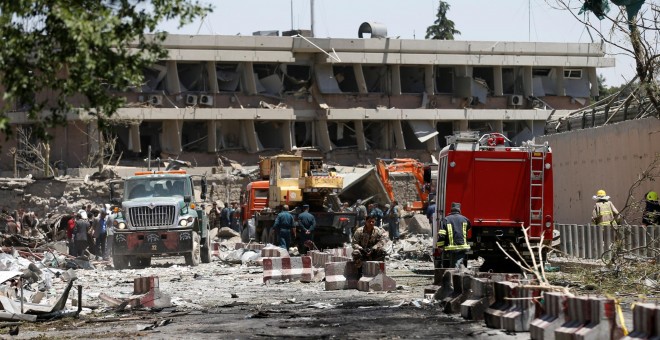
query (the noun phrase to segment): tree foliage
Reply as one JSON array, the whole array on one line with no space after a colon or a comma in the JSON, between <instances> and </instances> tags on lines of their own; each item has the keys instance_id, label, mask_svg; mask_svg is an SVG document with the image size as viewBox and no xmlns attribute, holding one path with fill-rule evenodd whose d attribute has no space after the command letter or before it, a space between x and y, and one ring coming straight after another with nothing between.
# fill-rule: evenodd
<instances>
[{"instance_id":1,"label":"tree foliage","mask_svg":"<svg viewBox=\"0 0 660 340\"><path fill-rule=\"evenodd\" d=\"M69 101L73 98L82 98L84 104L76 106L98 116L100 122L117 111L123 104L122 98L114 95L109 90L123 91L142 82L142 68L165 56L167 52L160 44L167 34L156 30L158 24L166 20L178 20L179 28L210 11L210 7L197 1L179 0L99 0L77 1L51 0L14 0L0 2L0 34L3 44L0 54L0 91L3 95L0 111L0 131L10 136L11 130L7 113L11 110L26 113L31 120L35 121L34 131L40 138L47 137L46 128L65 123L66 114L73 109Z\"/></svg>"},{"instance_id":2,"label":"tree foliage","mask_svg":"<svg viewBox=\"0 0 660 340\"><path fill-rule=\"evenodd\" d=\"M660 89L657 82L658 73L660 69L660 51L657 46L660 39L660 7L657 3L649 1L610 0L618 11L612 15L608 0L557 0L561 7L567 10L591 31L595 32L600 38L612 48L621 51L634 59L635 63L636 77L641 91L652 105L655 111L654 116L659 117L660 111ZM580 16L582 13L593 12L599 20L606 21L611 25L611 30L599 29L604 26L599 22L593 23L588 15ZM574 13L574 8L579 8L579 13Z\"/></svg>"},{"instance_id":3,"label":"tree foliage","mask_svg":"<svg viewBox=\"0 0 660 340\"><path fill-rule=\"evenodd\" d=\"M432 25L427 28L425 39L446 40L454 40L454 35L460 35L460 31L456 30L455 26L453 21L447 18L447 13L450 9L450 5L444 1L439 1L438 11L437 14L437 18Z\"/></svg>"}]
</instances>

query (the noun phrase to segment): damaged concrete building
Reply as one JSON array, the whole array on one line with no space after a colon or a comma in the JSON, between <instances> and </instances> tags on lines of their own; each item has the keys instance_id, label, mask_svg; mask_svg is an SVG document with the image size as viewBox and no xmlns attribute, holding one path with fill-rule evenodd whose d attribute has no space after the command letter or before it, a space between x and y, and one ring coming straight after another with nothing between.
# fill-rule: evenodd
<instances>
[{"instance_id":1,"label":"damaged concrete building","mask_svg":"<svg viewBox=\"0 0 660 340\"><path fill-rule=\"evenodd\" d=\"M271 36L170 35L164 43L169 52L169 57L144 70L144 83L128 92L115 93L126 98L127 103L113 118L117 152L122 152L124 160L142 160L150 147L154 155L166 155L194 161L198 165L215 165L220 154L245 162L252 162L260 155L300 149L318 149L331 160L345 164L363 162L376 157L414 157L428 162L430 155L445 145L445 137L458 130L499 131L516 143L544 134L546 122L552 115L563 115L586 106L598 93L597 68L614 67L614 59L606 57L602 45L597 43L492 42L394 39L372 33L369 38L342 39ZM70 113L67 126L52 130L51 162L62 161L70 167L80 166L98 148L95 118L84 113ZM9 114L12 124L30 125L24 113L19 109ZM0 165L7 171L11 164L4 152L0 157ZM371 32L369 23L364 23L358 33ZM6 147L21 146L15 141L8 141Z\"/></svg>"}]
</instances>

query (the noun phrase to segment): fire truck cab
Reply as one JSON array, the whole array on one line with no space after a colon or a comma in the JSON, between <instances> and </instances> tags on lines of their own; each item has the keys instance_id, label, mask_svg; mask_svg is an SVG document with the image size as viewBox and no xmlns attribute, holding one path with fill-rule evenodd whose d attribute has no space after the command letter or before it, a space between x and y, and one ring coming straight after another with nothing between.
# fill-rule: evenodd
<instances>
[{"instance_id":1,"label":"fire truck cab","mask_svg":"<svg viewBox=\"0 0 660 340\"><path fill-rule=\"evenodd\" d=\"M491 133L480 136L478 132L458 132L447 138L447 146L440 151L438 159L438 168L436 213L433 218L434 256L436 268L442 266L441 258L442 250L436 246L438 230L443 218L449 213L452 202L461 203L461 213L471 221L471 229L468 233L468 240L471 246L470 258L482 257L485 261L480 270L503 270L518 269L497 246L497 242L510 254L516 258L514 247L525 257L532 255L525 244L523 227L527 228L527 235L532 245L550 244L553 236L553 197L552 154L549 145L536 145L531 142L526 142L521 146L512 146L506 137L499 133Z\"/></svg>"}]
</instances>

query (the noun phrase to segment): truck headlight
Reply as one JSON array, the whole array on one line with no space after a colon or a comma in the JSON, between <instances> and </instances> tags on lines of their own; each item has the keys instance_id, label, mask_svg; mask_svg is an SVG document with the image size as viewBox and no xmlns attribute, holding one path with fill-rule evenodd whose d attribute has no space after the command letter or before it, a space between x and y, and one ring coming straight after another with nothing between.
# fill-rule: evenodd
<instances>
[{"instance_id":1,"label":"truck headlight","mask_svg":"<svg viewBox=\"0 0 660 340\"><path fill-rule=\"evenodd\" d=\"M117 226L119 230L120 229L124 229L126 228L126 224L123 222L119 222Z\"/></svg>"},{"instance_id":2,"label":"truck headlight","mask_svg":"<svg viewBox=\"0 0 660 340\"><path fill-rule=\"evenodd\" d=\"M190 217L180 220L179 225L184 227L192 224L194 220L194 218L193 217Z\"/></svg>"},{"instance_id":3,"label":"truck headlight","mask_svg":"<svg viewBox=\"0 0 660 340\"><path fill-rule=\"evenodd\" d=\"M188 225L188 221L186 219L182 219L181 221L180 219L179 225L184 227Z\"/></svg>"}]
</instances>

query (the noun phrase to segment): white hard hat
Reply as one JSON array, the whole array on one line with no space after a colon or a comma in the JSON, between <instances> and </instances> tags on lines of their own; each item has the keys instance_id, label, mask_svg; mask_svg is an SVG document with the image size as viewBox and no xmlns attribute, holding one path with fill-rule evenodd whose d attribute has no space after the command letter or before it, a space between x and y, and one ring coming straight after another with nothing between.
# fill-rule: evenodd
<instances>
[{"instance_id":1,"label":"white hard hat","mask_svg":"<svg viewBox=\"0 0 660 340\"><path fill-rule=\"evenodd\" d=\"M82 219L87 219L88 217L86 211L81 211L80 214Z\"/></svg>"}]
</instances>

